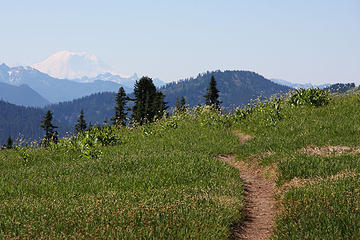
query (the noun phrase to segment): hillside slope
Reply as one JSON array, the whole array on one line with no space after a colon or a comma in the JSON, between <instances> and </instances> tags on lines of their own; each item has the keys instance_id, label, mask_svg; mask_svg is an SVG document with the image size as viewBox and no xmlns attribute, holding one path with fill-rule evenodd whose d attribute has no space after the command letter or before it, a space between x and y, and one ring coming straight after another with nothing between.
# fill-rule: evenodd
<instances>
[{"instance_id":1,"label":"hillside slope","mask_svg":"<svg viewBox=\"0 0 360 240\"><path fill-rule=\"evenodd\" d=\"M0 145L4 144L6 140L10 135L14 141L16 138L22 138L28 140L37 140L41 139L44 135L44 131L40 126L46 111L43 109L31 107L27 107L19 106L5 102L0 100ZM55 118L53 124L59 127L57 130L60 134L60 136L64 136L66 132L70 130L70 128L68 125L59 123Z\"/></svg>"},{"instance_id":2,"label":"hillside slope","mask_svg":"<svg viewBox=\"0 0 360 240\"><path fill-rule=\"evenodd\" d=\"M235 107L248 104L252 99L256 99L258 96L269 97L274 94L283 92L284 93L288 92L291 88L274 83L271 81L256 73L247 71L217 71L213 72L207 72L203 74L199 74L196 78L192 78L180 81L176 83L170 83L159 89L166 95L165 99L169 104L169 106L175 106L176 97L184 96L187 104L191 106L195 106L199 104L204 104L204 95L206 94L206 90L209 86L210 77L213 75L217 83L217 87L219 91L220 101L223 101L221 106L228 107Z\"/></svg>"},{"instance_id":3,"label":"hillside slope","mask_svg":"<svg viewBox=\"0 0 360 240\"><path fill-rule=\"evenodd\" d=\"M299 97L309 101L299 107L293 102L279 101L259 104L257 108L237 111L236 115L239 119L239 126L242 132L254 137L237 148L238 161L243 161L254 169L262 169L268 178L276 182L280 209L277 219L273 239L360 239L360 229L358 225L360 221L360 160L360 105L358 93L353 93L345 95L333 95L329 103L322 106L315 107L315 102L322 98L321 94L317 95L315 91L309 90Z\"/></svg>"},{"instance_id":4,"label":"hillside slope","mask_svg":"<svg viewBox=\"0 0 360 240\"><path fill-rule=\"evenodd\" d=\"M43 97L38 93L32 89L27 85L14 86L6 83L0 82L0 99L17 105L27 106L38 107L44 106L50 103L48 100Z\"/></svg>"},{"instance_id":5,"label":"hillside slope","mask_svg":"<svg viewBox=\"0 0 360 240\"><path fill-rule=\"evenodd\" d=\"M88 123L97 124L102 124L105 120L109 121L114 114L115 100L116 94L112 92L105 92L101 93L97 93L70 101L53 104L46 107L54 113L54 117L61 123L68 124L74 126L76 123L79 116L81 110L84 110L85 121Z\"/></svg>"},{"instance_id":6,"label":"hillside slope","mask_svg":"<svg viewBox=\"0 0 360 240\"><path fill-rule=\"evenodd\" d=\"M24 84L26 84L52 103L68 101L95 93L109 91L117 92L120 87L123 86L126 92L131 92L130 88L114 82L97 80L93 82L86 83L82 83L65 79L60 79L54 78L31 67L22 67L22 66L10 68L3 63L0 67L0 81L9 84L17 86Z\"/></svg>"}]
</instances>

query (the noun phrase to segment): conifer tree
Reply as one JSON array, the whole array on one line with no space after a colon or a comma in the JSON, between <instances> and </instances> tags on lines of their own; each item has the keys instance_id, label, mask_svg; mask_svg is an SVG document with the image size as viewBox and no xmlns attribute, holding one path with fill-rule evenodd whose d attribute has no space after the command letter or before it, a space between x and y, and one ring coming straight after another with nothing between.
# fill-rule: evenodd
<instances>
[{"instance_id":1,"label":"conifer tree","mask_svg":"<svg viewBox=\"0 0 360 240\"><path fill-rule=\"evenodd\" d=\"M13 147L13 139L12 141L11 136L9 136L7 140L7 143L5 147L7 148L5 149L12 149Z\"/></svg>"},{"instance_id":2,"label":"conifer tree","mask_svg":"<svg viewBox=\"0 0 360 240\"><path fill-rule=\"evenodd\" d=\"M176 99L175 110L178 111L180 110L180 102L177 96Z\"/></svg>"},{"instance_id":3,"label":"conifer tree","mask_svg":"<svg viewBox=\"0 0 360 240\"><path fill-rule=\"evenodd\" d=\"M186 104L184 96L182 96L180 100L180 102L177 96L176 99L176 105L175 110L178 111L184 111L186 108Z\"/></svg>"},{"instance_id":4,"label":"conifer tree","mask_svg":"<svg viewBox=\"0 0 360 240\"><path fill-rule=\"evenodd\" d=\"M166 109L166 104L164 101L164 97L165 97L162 93L157 91L155 86L151 78L147 77L142 77L138 82L137 80L134 88L135 102L133 108L132 119L136 122L141 125L147 122L152 122L156 117L161 117L163 113Z\"/></svg>"},{"instance_id":5,"label":"conifer tree","mask_svg":"<svg viewBox=\"0 0 360 240\"><path fill-rule=\"evenodd\" d=\"M180 109L181 111L185 111L186 107L186 102L184 96L182 96L180 102Z\"/></svg>"},{"instance_id":6,"label":"conifer tree","mask_svg":"<svg viewBox=\"0 0 360 240\"><path fill-rule=\"evenodd\" d=\"M43 123L40 127L41 127L44 129L45 133L42 143L46 146L52 141L56 143L57 143L58 138L57 134L58 135L57 131L54 131L55 127L56 129L57 127L53 125L51 121L52 121L53 117L52 112L49 110L48 110L44 117L44 119L40 122Z\"/></svg>"},{"instance_id":7,"label":"conifer tree","mask_svg":"<svg viewBox=\"0 0 360 240\"><path fill-rule=\"evenodd\" d=\"M76 126L75 124L75 129L76 133L81 133L86 130L87 125L85 120L84 119L84 113L83 108L80 112L79 118L78 118Z\"/></svg>"},{"instance_id":8,"label":"conifer tree","mask_svg":"<svg viewBox=\"0 0 360 240\"><path fill-rule=\"evenodd\" d=\"M211 76L210 81L209 88L207 88L207 93L208 94L204 95L205 99L205 104L210 106L214 106L218 110L221 103L218 99L219 97L219 92L216 87L216 82L214 76Z\"/></svg>"},{"instance_id":9,"label":"conifer tree","mask_svg":"<svg viewBox=\"0 0 360 240\"><path fill-rule=\"evenodd\" d=\"M114 117L111 118L112 121L114 125L121 126L119 125L125 126L126 124L126 114L125 110L126 102L126 94L124 89L122 88L124 87L120 87L115 99L116 103Z\"/></svg>"}]
</instances>

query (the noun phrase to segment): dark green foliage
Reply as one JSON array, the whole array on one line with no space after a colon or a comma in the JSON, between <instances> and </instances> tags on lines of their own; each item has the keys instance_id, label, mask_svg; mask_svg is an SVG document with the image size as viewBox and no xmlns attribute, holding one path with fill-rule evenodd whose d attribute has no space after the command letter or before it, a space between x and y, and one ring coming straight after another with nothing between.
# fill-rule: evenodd
<instances>
[{"instance_id":1,"label":"dark green foliage","mask_svg":"<svg viewBox=\"0 0 360 240\"><path fill-rule=\"evenodd\" d=\"M204 103L204 98L202 97L206 94L206 90L209 86L209 80L213 75L217 83L217 88L219 91L219 98L222 102L221 106L228 108L233 108L241 106L246 106L252 99L256 99L258 96L267 97L267 98L275 94L281 93L287 93L291 88L274 83L260 75L256 73L247 71L216 71L212 72L207 72L199 75L195 78L191 78L170 83L159 89L166 95L165 100L170 107L175 107L176 99L177 96L184 96L186 99L187 106L193 107Z\"/></svg>"},{"instance_id":2,"label":"dark green foliage","mask_svg":"<svg viewBox=\"0 0 360 240\"><path fill-rule=\"evenodd\" d=\"M184 96L182 96L180 102L180 108L185 108L186 106L186 102Z\"/></svg>"},{"instance_id":3,"label":"dark green foliage","mask_svg":"<svg viewBox=\"0 0 360 240\"><path fill-rule=\"evenodd\" d=\"M27 142L33 140L39 140L44 136L43 131L39 124L46 112L42 109L30 107L19 106L5 102L0 100L0 140L1 144L6 143L8 136L12 136L12 139L17 143L26 141ZM74 127L68 125L64 122L60 123L57 118L53 121L55 125L59 127L60 136L63 136L66 132L71 130Z\"/></svg>"},{"instance_id":4,"label":"dark green foliage","mask_svg":"<svg viewBox=\"0 0 360 240\"><path fill-rule=\"evenodd\" d=\"M53 115L51 111L49 109L41 122L43 124L39 126L44 129L45 133L45 135L42 140L42 145L47 146L50 142L54 142L56 143L58 139L58 134L54 129L58 127L52 124Z\"/></svg>"},{"instance_id":5,"label":"dark green foliage","mask_svg":"<svg viewBox=\"0 0 360 240\"><path fill-rule=\"evenodd\" d=\"M166 109L166 104L164 101L164 96L162 92L158 92L151 78L147 77L142 77L140 80L136 82L134 89L135 103L133 107L132 117L133 121L141 125L147 122L152 122L157 118L161 117Z\"/></svg>"},{"instance_id":6,"label":"dark green foliage","mask_svg":"<svg viewBox=\"0 0 360 240\"><path fill-rule=\"evenodd\" d=\"M179 110L180 108L180 102L177 96L176 99L175 110Z\"/></svg>"},{"instance_id":7,"label":"dark green foliage","mask_svg":"<svg viewBox=\"0 0 360 240\"><path fill-rule=\"evenodd\" d=\"M209 87L207 88L207 92L205 96L204 94L205 100L205 104L209 106L213 106L217 109L219 109L221 102L217 99L219 99L219 92L216 86L216 81L213 75L212 75L210 79Z\"/></svg>"},{"instance_id":8,"label":"dark green foliage","mask_svg":"<svg viewBox=\"0 0 360 240\"><path fill-rule=\"evenodd\" d=\"M6 149L12 149L13 147L13 141L11 137L10 135L7 140L6 146L5 144Z\"/></svg>"},{"instance_id":9,"label":"dark green foliage","mask_svg":"<svg viewBox=\"0 0 360 240\"><path fill-rule=\"evenodd\" d=\"M114 125L121 126L119 125L125 126L126 124L126 116L127 116L125 111L126 103L126 94L124 89L122 88L124 87L120 87L115 99L116 103L116 105L114 109L115 110L114 117L111 118L111 122L112 121Z\"/></svg>"},{"instance_id":10,"label":"dark green foliage","mask_svg":"<svg viewBox=\"0 0 360 240\"><path fill-rule=\"evenodd\" d=\"M86 114L86 118L87 122L92 122L95 126L97 123L102 124L105 119L111 119L114 115L114 109L116 105L115 99L116 97L116 93L110 92L103 92L94 94L67 102L63 102L51 105L47 107L54 113L56 120L62 123L67 125L74 126L77 122L78 117L78 113L83 109ZM59 129L62 133L64 130L59 127Z\"/></svg>"},{"instance_id":11,"label":"dark green foliage","mask_svg":"<svg viewBox=\"0 0 360 240\"><path fill-rule=\"evenodd\" d=\"M289 103L294 106L307 105L309 105L317 107L321 106L326 105L329 103L330 99L330 92L322 89L308 88L310 89L298 89L291 93L289 100Z\"/></svg>"},{"instance_id":12,"label":"dark green foliage","mask_svg":"<svg viewBox=\"0 0 360 240\"><path fill-rule=\"evenodd\" d=\"M184 96L182 96L180 102L178 98L177 97L176 102L175 111L179 112L187 110L186 109L186 102Z\"/></svg>"},{"instance_id":13,"label":"dark green foliage","mask_svg":"<svg viewBox=\"0 0 360 240\"><path fill-rule=\"evenodd\" d=\"M75 129L76 133L80 133L84 131L85 131L85 130L87 126L86 122L84 118L84 113L83 108L80 112L80 113L76 126L75 124Z\"/></svg>"}]
</instances>

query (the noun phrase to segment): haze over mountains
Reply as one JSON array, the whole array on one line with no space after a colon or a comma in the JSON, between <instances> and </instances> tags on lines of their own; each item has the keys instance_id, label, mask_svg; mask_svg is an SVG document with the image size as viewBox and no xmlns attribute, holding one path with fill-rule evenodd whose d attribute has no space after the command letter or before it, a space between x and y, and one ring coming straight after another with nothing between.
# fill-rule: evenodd
<instances>
[{"instance_id":1,"label":"haze over mountains","mask_svg":"<svg viewBox=\"0 0 360 240\"><path fill-rule=\"evenodd\" d=\"M34 106L32 107L38 106L42 107L49 104L51 103L39 94L27 85L25 84L18 86L11 85L6 83L0 82L0 99L4 100L11 103L18 105L29 106Z\"/></svg>"},{"instance_id":2,"label":"haze over mountains","mask_svg":"<svg viewBox=\"0 0 360 240\"><path fill-rule=\"evenodd\" d=\"M95 93L108 91L116 93L121 86L129 93L132 92L135 82L139 79L136 73L129 77L124 77L113 73L110 68L94 55L84 52L77 53L66 51L61 51L51 56L42 62L34 64L30 67L26 66L10 67L3 63L0 66L0 82L15 86L26 85L29 91L25 91L24 87L20 88L12 88L11 95L0 92L0 99L20 105L29 106L42 106L48 103L55 103L65 101L69 101ZM34 91L38 94L37 98L43 98L42 102L39 100L29 101L29 99L34 97ZM163 81L156 79L154 82L158 87L164 85Z\"/></svg>"},{"instance_id":3,"label":"haze over mountains","mask_svg":"<svg viewBox=\"0 0 360 240\"><path fill-rule=\"evenodd\" d=\"M133 88L135 81L139 79L136 73L130 76L124 76L117 73L100 59L96 55L85 52L60 51L52 55L43 61L32 65L32 67L55 78L62 79L67 79L79 82L86 83L93 82L97 80L110 81L123 85L129 88ZM157 86L165 85L163 81L156 79L155 84Z\"/></svg>"},{"instance_id":4,"label":"haze over mountains","mask_svg":"<svg viewBox=\"0 0 360 240\"><path fill-rule=\"evenodd\" d=\"M21 134L27 139L38 139L44 133L40 126L40 120L49 108L53 113L54 121L58 126L60 137L72 131L81 109L85 111L85 120L94 124L102 124L104 120L108 120L112 117L115 104L115 94L122 86L130 97L135 83L139 78L136 74L126 77L109 72L110 69L95 56L87 53L74 53L62 51L31 67L10 67L5 64L0 64L0 116L0 143L5 141L9 135L15 138ZM296 86L288 82L279 80L270 80L254 72L246 71L218 71L203 73L194 78L190 78L167 84L158 79L154 78L154 82L164 94L169 109L175 106L176 99L184 97L187 105L192 107L204 103L204 96L209 85L211 75L215 77L223 107L232 108L245 105L259 96L268 97L274 94L285 93ZM28 106L43 107L35 109ZM16 106L21 105L26 107Z\"/></svg>"},{"instance_id":5,"label":"haze over mountains","mask_svg":"<svg viewBox=\"0 0 360 240\"><path fill-rule=\"evenodd\" d=\"M282 85L287 86L293 88L299 89L300 88L323 88L327 87L331 85L330 83L322 84L317 85L309 83L294 83L280 79L269 79L273 82Z\"/></svg>"},{"instance_id":6,"label":"haze over mountains","mask_svg":"<svg viewBox=\"0 0 360 240\"><path fill-rule=\"evenodd\" d=\"M5 141L9 135L15 138L20 134L24 135L28 139L36 139L44 133L40 126L40 119L48 109L52 110L54 119L59 127L58 129L60 136L64 136L67 132L72 131L81 109L83 109L85 114L85 120L94 124L103 124L104 119L109 121L114 114L115 98L116 95L115 90L111 92L96 93L70 101L49 105L36 111L32 108L27 108L5 103L0 104L0 115L23 116L22 122L18 120L12 123L12 127L9 126L9 117L3 118L4 123L0 121L0 126L8 126L0 132L0 143ZM233 107L245 105L260 95L267 97L279 92L286 92L292 88L276 84L256 73L247 71L217 71L200 74L195 78L191 78L175 83L171 83L164 86L160 89L165 95L165 100L170 109L175 106L176 98L184 97L188 105L193 106L200 104L204 104L204 96L209 84L210 76L214 75L217 82L217 86L220 91L220 100L225 107ZM48 81L44 85L53 83L48 78L54 79L49 76L32 69L35 73L46 75ZM84 85L92 83L74 83ZM114 82L109 82L115 84Z\"/></svg>"},{"instance_id":7,"label":"haze over mountains","mask_svg":"<svg viewBox=\"0 0 360 240\"><path fill-rule=\"evenodd\" d=\"M55 78L66 79L79 79L85 76L92 78L100 74L113 71L110 68L96 56L92 54L85 52L79 52L61 51L52 55L43 61L30 66L34 68Z\"/></svg>"},{"instance_id":8,"label":"haze over mountains","mask_svg":"<svg viewBox=\"0 0 360 240\"><path fill-rule=\"evenodd\" d=\"M18 86L25 84L34 90L50 102L53 103L64 101L68 101L97 92L112 91L117 91L122 86L127 91L131 91L131 88L125 86L111 81L104 81L96 80L92 82L85 83L81 83L71 80L54 78L31 67L15 67L11 68L4 64L0 65L0 82L6 83L11 85ZM26 102L28 96L22 96L24 97L23 101Z\"/></svg>"}]
</instances>

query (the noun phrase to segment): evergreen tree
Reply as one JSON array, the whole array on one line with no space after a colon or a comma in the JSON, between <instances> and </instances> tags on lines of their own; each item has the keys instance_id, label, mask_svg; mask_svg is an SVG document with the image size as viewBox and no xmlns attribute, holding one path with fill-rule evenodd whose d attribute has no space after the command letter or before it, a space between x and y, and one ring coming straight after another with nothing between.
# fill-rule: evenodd
<instances>
[{"instance_id":1,"label":"evergreen tree","mask_svg":"<svg viewBox=\"0 0 360 240\"><path fill-rule=\"evenodd\" d=\"M86 130L87 125L85 120L84 119L84 113L83 108L80 112L79 118L78 118L76 126L75 124L75 129L76 133L80 133Z\"/></svg>"},{"instance_id":2,"label":"evergreen tree","mask_svg":"<svg viewBox=\"0 0 360 240\"><path fill-rule=\"evenodd\" d=\"M184 96L182 96L180 102L180 109L181 111L185 111L186 107L186 102Z\"/></svg>"},{"instance_id":3,"label":"evergreen tree","mask_svg":"<svg viewBox=\"0 0 360 240\"><path fill-rule=\"evenodd\" d=\"M7 143L5 147L7 148L5 149L12 149L13 147L13 139L12 141L11 136L9 136L7 140Z\"/></svg>"},{"instance_id":4,"label":"evergreen tree","mask_svg":"<svg viewBox=\"0 0 360 240\"><path fill-rule=\"evenodd\" d=\"M51 123L51 122L53 118L52 113L50 110L48 110L44 117L44 119L40 122L43 123L40 127L41 127L44 129L45 133L45 135L42 142L45 146L47 146L49 142L53 141L53 142L57 143L58 138L57 134L58 135L57 131L54 131L55 128L58 128Z\"/></svg>"},{"instance_id":5,"label":"evergreen tree","mask_svg":"<svg viewBox=\"0 0 360 240\"><path fill-rule=\"evenodd\" d=\"M147 77L142 77L138 82L137 80L134 88L135 102L133 108L132 119L141 125L147 122L152 122L156 117L161 117L163 113L166 109L166 104L164 101L164 97L165 97L162 93L157 91L155 86L151 78Z\"/></svg>"},{"instance_id":6,"label":"evergreen tree","mask_svg":"<svg viewBox=\"0 0 360 240\"><path fill-rule=\"evenodd\" d=\"M214 76L212 75L210 79L209 89L208 87L207 89L207 93L208 94L204 95L205 99L205 104L207 105L214 106L218 110L221 103L218 99L219 97L219 92L216 87L216 82Z\"/></svg>"},{"instance_id":7,"label":"evergreen tree","mask_svg":"<svg viewBox=\"0 0 360 240\"><path fill-rule=\"evenodd\" d=\"M184 96L182 96L180 102L177 96L176 99L176 105L175 110L178 111L184 111L186 108L186 104Z\"/></svg>"},{"instance_id":8,"label":"evergreen tree","mask_svg":"<svg viewBox=\"0 0 360 240\"><path fill-rule=\"evenodd\" d=\"M180 102L177 96L176 99L175 110L178 111L180 110Z\"/></svg>"},{"instance_id":9,"label":"evergreen tree","mask_svg":"<svg viewBox=\"0 0 360 240\"><path fill-rule=\"evenodd\" d=\"M122 88L124 87L120 87L118 92L116 96L116 103L114 117L110 119L112 120L114 125L121 126L119 125L125 126L126 124L126 114L125 110L126 102L126 94L124 89Z\"/></svg>"}]
</instances>

